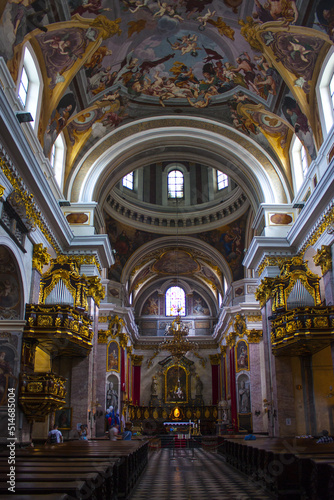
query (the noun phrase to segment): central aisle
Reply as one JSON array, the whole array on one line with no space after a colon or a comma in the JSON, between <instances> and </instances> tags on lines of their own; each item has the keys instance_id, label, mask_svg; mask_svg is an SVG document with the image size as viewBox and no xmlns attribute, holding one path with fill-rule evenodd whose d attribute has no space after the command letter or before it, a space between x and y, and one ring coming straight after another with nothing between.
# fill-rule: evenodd
<instances>
[{"instance_id":1,"label":"central aisle","mask_svg":"<svg viewBox=\"0 0 334 500\"><path fill-rule=\"evenodd\" d=\"M220 500L227 499L231 500L266 499L273 499L267 492L261 491L260 487L248 480L248 478L232 468L224 462L223 458L215 453L203 451L201 448L192 450L180 449L174 451L174 456L172 449L162 449L150 453L148 466L143 473L129 500L201 500L205 499L212 500Z\"/></svg>"}]
</instances>

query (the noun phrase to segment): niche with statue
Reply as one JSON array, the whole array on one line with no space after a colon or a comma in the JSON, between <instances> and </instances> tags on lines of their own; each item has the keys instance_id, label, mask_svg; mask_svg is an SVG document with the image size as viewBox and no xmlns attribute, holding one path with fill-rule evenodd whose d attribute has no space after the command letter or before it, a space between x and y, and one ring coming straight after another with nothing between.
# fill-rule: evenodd
<instances>
[{"instance_id":1,"label":"niche with statue","mask_svg":"<svg viewBox=\"0 0 334 500\"><path fill-rule=\"evenodd\" d=\"M119 408L119 380L117 376L115 375L109 375L106 382L106 409L107 409L111 406L112 406L116 414Z\"/></svg>"},{"instance_id":2,"label":"niche with statue","mask_svg":"<svg viewBox=\"0 0 334 500\"><path fill-rule=\"evenodd\" d=\"M240 431L244 430L251 431L252 427L251 403L250 390L250 381L249 376L245 374L241 374L237 379L237 398L238 420L238 426Z\"/></svg>"}]
</instances>

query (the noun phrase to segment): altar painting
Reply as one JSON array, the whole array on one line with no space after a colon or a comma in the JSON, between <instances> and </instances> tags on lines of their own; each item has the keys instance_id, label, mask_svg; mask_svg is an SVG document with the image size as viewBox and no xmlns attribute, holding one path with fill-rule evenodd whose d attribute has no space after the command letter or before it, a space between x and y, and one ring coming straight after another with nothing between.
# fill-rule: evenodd
<instances>
[{"instance_id":1,"label":"altar painting","mask_svg":"<svg viewBox=\"0 0 334 500\"><path fill-rule=\"evenodd\" d=\"M165 403L184 403L188 402L188 374L186 370L181 366L177 365L173 365L166 371L165 376Z\"/></svg>"},{"instance_id":2,"label":"altar painting","mask_svg":"<svg viewBox=\"0 0 334 500\"><path fill-rule=\"evenodd\" d=\"M117 342L116 341L112 341L108 344L107 355L107 371L115 371L119 372L119 346Z\"/></svg>"}]
</instances>

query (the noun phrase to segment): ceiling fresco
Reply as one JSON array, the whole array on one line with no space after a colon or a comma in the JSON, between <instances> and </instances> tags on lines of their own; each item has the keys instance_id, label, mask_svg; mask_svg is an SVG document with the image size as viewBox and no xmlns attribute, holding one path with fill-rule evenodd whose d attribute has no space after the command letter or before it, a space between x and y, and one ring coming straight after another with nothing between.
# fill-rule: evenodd
<instances>
[{"instance_id":1,"label":"ceiling fresco","mask_svg":"<svg viewBox=\"0 0 334 500\"><path fill-rule=\"evenodd\" d=\"M39 138L47 156L59 132L64 131L67 143L67 177L78 160L95 142L120 125L142 117L173 112L196 114L222 121L251 136L263 145L263 143L288 171L288 149L293 132L297 130L312 159L321 140L317 116L310 113L308 104L313 98L310 83L316 80L320 64L333 41L333 6L331 1L306 2L287 0L272 1L186 0L92 0L88 2L77 0L51 2L47 0L12 0L2 7L0 42L0 53L5 59L16 82L23 43L28 40L35 51L44 79L43 104L39 130Z\"/></svg>"},{"instance_id":2,"label":"ceiling fresco","mask_svg":"<svg viewBox=\"0 0 334 500\"><path fill-rule=\"evenodd\" d=\"M152 251L146 251L143 256L139 256L135 263L130 271L129 286L129 291L138 290L144 285L156 278L180 275L194 278L200 280L213 290L223 291L221 264L213 256L209 256L207 249L211 247L215 249L222 260L226 263L234 280L242 279L244 275L242 263L245 245L245 232L249 213L247 212L231 224L223 225L216 230L201 232L190 235L194 240L193 246L183 247L182 243L177 244L177 236L175 236L174 241L169 244L169 248L164 248L165 243L161 243L163 247ZM145 232L120 223L105 214L107 232L112 246L115 250L115 264L110 268L108 277L115 281L124 283L127 277L122 274L125 267L131 258L143 245L163 237L163 233L159 234ZM204 244L201 251L194 247L197 239L199 247L201 240Z\"/></svg>"},{"instance_id":3,"label":"ceiling fresco","mask_svg":"<svg viewBox=\"0 0 334 500\"><path fill-rule=\"evenodd\" d=\"M42 102L37 134L45 155L49 156L56 138L62 133L66 143L66 159L64 195L71 202L80 201L80 190L93 165L116 143L152 129L173 126L172 120L184 118L183 126L204 128L209 134L214 126L231 142L239 146L243 140L254 159L261 152L261 163L272 178L283 178L292 195L293 189L289 152L292 139L295 133L304 145L311 159L315 158L322 141L319 117L316 112L316 83L322 63L334 41L334 8L332 0L305 1L281 0L36 0L13 0L0 3L0 50L14 81L18 81L22 64L23 49L27 42L37 61L43 82ZM176 259L185 277L205 284L212 293L224 291L223 278L236 281L244 277L242 262L252 215L250 209L241 217L212 231L199 231L191 236L194 243L178 247L175 241L168 247L164 247L163 233L144 232L134 227L123 225L110 217L104 204L105 227L116 255L108 276L113 282L112 294L119 294L119 283L128 283L129 289L137 294L155 280L168 279L174 275ZM110 164L101 177L110 191L123 174ZM175 161L191 161L186 156L194 144L177 144ZM147 151L148 164L167 160L149 157L152 151ZM132 163L135 152L129 150L128 164L134 169ZM145 255L140 253L149 243L153 248ZM103 211L103 199L94 199ZM226 164L233 164L232 157L225 156ZM132 266L132 258L137 255L139 259ZM279 192L278 180L272 183ZM230 169L232 177L235 172L234 165Z\"/></svg>"}]
</instances>

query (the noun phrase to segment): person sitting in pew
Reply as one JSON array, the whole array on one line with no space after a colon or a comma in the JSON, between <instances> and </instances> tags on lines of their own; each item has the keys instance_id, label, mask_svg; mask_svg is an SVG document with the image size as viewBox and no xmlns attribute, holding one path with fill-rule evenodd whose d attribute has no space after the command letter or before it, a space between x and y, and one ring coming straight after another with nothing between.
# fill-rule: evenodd
<instances>
[{"instance_id":1,"label":"person sitting in pew","mask_svg":"<svg viewBox=\"0 0 334 500\"><path fill-rule=\"evenodd\" d=\"M132 423L130 422L126 422L125 427L125 429L122 434L122 439L125 440L131 440L132 436Z\"/></svg>"},{"instance_id":2,"label":"person sitting in pew","mask_svg":"<svg viewBox=\"0 0 334 500\"><path fill-rule=\"evenodd\" d=\"M56 444L61 443L63 442L63 438L62 434L60 430L58 430L58 426L55 424L53 427L53 429L49 431L48 436L47 442L45 443L52 444Z\"/></svg>"},{"instance_id":3,"label":"person sitting in pew","mask_svg":"<svg viewBox=\"0 0 334 500\"><path fill-rule=\"evenodd\" d=\"M322 432L322 436L315 442L320 444L325 443L329 443L333 442L333 439L329 434L327 430L323 430Z\"/></svg>"}]
</instances>

